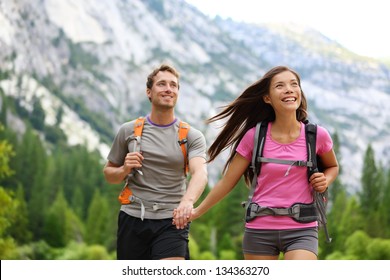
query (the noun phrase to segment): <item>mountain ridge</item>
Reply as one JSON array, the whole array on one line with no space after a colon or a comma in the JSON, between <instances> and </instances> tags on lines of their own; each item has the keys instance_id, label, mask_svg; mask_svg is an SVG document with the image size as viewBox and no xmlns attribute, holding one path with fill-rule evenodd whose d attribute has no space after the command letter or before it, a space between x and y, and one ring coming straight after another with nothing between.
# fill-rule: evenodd
<instances>
[{"instance_id":1,"label":"mountain ridge","mask_svg":"<svg viewBox=\"0 0 390 280\"><path fill-rule=\"evenodd\" d=\"M231 101L249 85L256 80L268 69L276 65L289 65L301 74L302 86L309 103L309 119L340 135L341 149L341 160L344 180L352 192L358 188L364 152L370 142L385 166L390 154L390 68L383 62L356 55L313 29L291 26L272 26L244 23L218 17L211 19L183 0L163 1L154 0L140 1L95 1L49 0L38 2L5 0L0 7L0 74L0 90L9 98L15 99L25 110L33 111L31 101L38 99L45 113L45 125L58 126L65 134L70 145L83 144L100 151L103 157L107 152L112 138L120 123L148 113L149 103L144 93L146 77L152 68L163 62L173 63L181 74L181 94L176 111L177 115L203 131L209 144L217 132L216 126L206 126L204 120L217 112L220 107ZM223 156L211 168L210 173L213 179L218 178ZM55 114L62 109L61 119Z\"/></svg>"}]
</instances>

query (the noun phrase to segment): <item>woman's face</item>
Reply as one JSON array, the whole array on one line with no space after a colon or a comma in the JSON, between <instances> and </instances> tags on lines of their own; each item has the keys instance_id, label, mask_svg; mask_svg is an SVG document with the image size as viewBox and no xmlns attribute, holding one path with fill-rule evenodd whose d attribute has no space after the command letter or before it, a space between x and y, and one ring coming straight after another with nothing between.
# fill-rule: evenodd
<instances>
[{"instance_id":1,"label":"woman's face","mask_svg":"<svg viewBox=\"0 0 390 280\"><path fill-rule=\"evenodd\" d=\"M292 72L288 71L284 71L274 76L271 80L269 91L269 95L264 96L264 102L270 104L274 108L275 112L295 112L299 107L301 103L302 94L298 79Z\"/></svg>"}]
</instances>

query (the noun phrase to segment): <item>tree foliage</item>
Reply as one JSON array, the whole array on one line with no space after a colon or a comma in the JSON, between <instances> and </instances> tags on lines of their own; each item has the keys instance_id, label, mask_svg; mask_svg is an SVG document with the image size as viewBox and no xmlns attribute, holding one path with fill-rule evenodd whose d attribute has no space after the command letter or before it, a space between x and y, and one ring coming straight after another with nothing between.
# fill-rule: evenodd
<instances>
[{"instance_id":1,"label":"tree foliage","mask_svg":"<svg viewBox=\"0 0 390 280\"><path fill-rule=\"evenodd\" d=\"M119 206L117 196L122 186L109 185L105 180L102 172L103 162L99 154L92 152L81 146L69 147L60 143L56 146L45 143L33 127L28 127L22 136L5 127L0 134L0 259L86 259L90 260L107 259L115 259L116 227ZM321 230L319 235L320 259L390 259L390 171L376 161L372 147L368 146L365 156L360 190L355 194L348 194L342 181L338 178L330 188L330 201L328 211L328 229L332 238L332 243L327 244ZM190 238L190 257L195 260L232 259L243 259L241 245L244 229L244 210L241 206L241 202L246 200L249 190L241 179L236 187L220 202L203 216L191 223ZM337 158L339 146L337 135L333 136ZM200 200L204 199L212 187L207 187Z\"/></svg>"}]
</instances>

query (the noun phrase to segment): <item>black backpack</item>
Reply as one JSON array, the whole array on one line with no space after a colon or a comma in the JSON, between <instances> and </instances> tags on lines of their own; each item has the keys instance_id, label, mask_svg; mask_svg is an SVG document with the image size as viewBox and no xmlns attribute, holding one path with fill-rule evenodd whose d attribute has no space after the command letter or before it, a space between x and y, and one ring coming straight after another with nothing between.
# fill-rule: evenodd
<instances>
[{"instance_id":1,"label":"black backpack","mask_svg":"<svg viewBox=\"0 0 390 280\"><path fill-rule=\"evenodd\" d=\"M247 202L242 203L246 209L246 221L252 220L255 216L274 215L279 215L290 216L295 220L303 223L317 220L320 227L323 227L326 237L327 242L331 242L327 229L327 222L326 211L328 199L328 190L322 193L313 192L313 204L305 204L299 203L295 204L289 208L276 208L262 207L252 202L252 198L256 187L258 174L260 174L262 162L269 162L307 167L308 171L308 180L313 173L323 171L321 161L316 152L316 147L317 125L308 121L304 121L308 157L307 161L298 161L266 158L262 157L265 139L268 126L268 121L261 121L256 126L253 155L251 165L253 172L252 187Z\"/></svg>"}]
</instances>

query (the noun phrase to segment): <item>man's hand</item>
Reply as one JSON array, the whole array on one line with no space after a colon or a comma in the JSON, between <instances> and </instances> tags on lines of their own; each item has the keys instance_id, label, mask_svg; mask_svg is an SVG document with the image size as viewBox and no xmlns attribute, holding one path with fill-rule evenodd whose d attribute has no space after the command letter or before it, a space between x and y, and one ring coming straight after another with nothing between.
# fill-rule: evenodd
<instances>
[{"instance_id":1,"label":"man's hand","mask_svg":"<svg viewBox=\"0 0 390 280\"><path fill-rule=\"evenodd\" d=\"M142 166L142 162L144 158L140 152L130 152L132 153L127 153L127 154L124 161L123 168L126 174L128 174L135 168L141 168Z\"/></svg>"}]
</instances>

